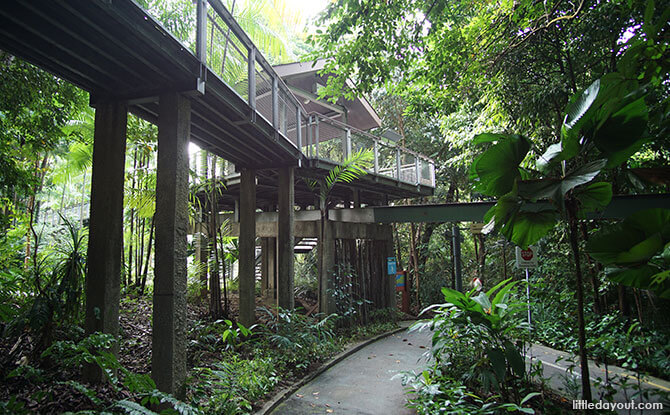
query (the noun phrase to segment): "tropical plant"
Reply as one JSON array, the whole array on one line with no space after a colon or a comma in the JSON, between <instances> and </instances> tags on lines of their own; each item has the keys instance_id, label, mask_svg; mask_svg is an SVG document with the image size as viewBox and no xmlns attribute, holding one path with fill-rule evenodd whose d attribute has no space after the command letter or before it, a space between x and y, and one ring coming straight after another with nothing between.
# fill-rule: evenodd
<instances>
[{"instance_id":1,"label":"tropical plant","mask_svg":"<svg viewBox=\"0 0 670 415\"><path fill-rule=\"evenodd\" d=\"M587 253L607 267L605 273L612 281L636 288L653 290L662 298L670 299L670 209L664 209L656 208L637 212L625 219L619 224L608 228L599 230L587 243Z\"/></svg>"},{"instance_id":2,"label":"tropical plant","mask_svg":"<svg viewBox=\"0 0 670 415\"><path fill-rule=\"evenodd\" d=\"M583 298L583 282L579 251L578 220L588 212L604 208L610 202L612 195L612 184L593 180L605 169L610 169L623 163L649 139L646 131L648 111L644 98L644 91L636 80L618 72L606 75L572 98L566 109L559 142L551 145L535 163L526 160L532 145L532 141L521 135L499 134L481 134L475 137L475 144L496 143L474 160L471 170L471 178L476 189L484 194L498 199L495 205L484 217L488 224L483 231L499 230L507 239L523 248L536 242L555 226L561 215L568 224L570 244L575 264L580 357L582 361L582 385L585 399L591 399L584 331ZM549 200L549 204L536 202Z\"/></svg>"},{"instance_id":3,"label":"tropical plant","mask_svg":"<svg viewBox=\"0 0 670 415\"><path fill-rule=\"evenodd\" d=\"M429 327L434 331L431 353L439 366L448 366L463 358L454 356L454 350L449 343L458 343L465 347L476 347L477 351L464 355L466 360L475 353L475 362L463 361L464 367L469 367L464 374L464 380L469 384L478 383L485 390L493 388L501 393L504 399L508 400L510 386L525 378L525 368L524 361L518 349L514 343L514 339L523 337L525 324L520 316L525 304L513 299L511 295L518 282L508 279L501 282L486 292L480 292L474 289L465 294L448 288L441 289L446 303L429 306L422 313L435 310L436 316L430 321L417 324L411 330Z\"/></svg>"},{"instance_id":4,"label":"tropical plant","mask_svg":"<svg viewBox=\"0 0 670 415\"><path fill-rule=\"evenodd\" d=\"M527 383L524 360L514 340L526 337L526 327L522 315L525 304L513 298L514 290L519 282L506 279L484 293L476 289L463 293L447 288L442 289L445 303L429 306L422 313L435 312L434 318L412 325L411 331L429 328L434 331L430 353L434 360L428 369L418 374L406 374L403 381L410 386L415 395L410 402L421 413L431 413L441 408L472 413L493 413L501 409L516 410L528 413L533 411L521 406L538 393L520 395ZM484 393L495 391L495 395L482 398L476 395L477 391Z\"/></svg>"}]
</instances>

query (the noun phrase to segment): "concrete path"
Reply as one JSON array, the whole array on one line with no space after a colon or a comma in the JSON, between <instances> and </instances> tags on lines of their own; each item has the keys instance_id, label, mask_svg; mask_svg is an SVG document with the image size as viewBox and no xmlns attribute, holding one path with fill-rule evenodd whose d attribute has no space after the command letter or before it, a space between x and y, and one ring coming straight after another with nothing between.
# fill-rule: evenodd
<instances>
[{"instance_id":1,"label":"concrete path","mask_svg":"<svg viewBox=\"0 0 670 415\"><path fill-rule=\"evenodd\" d=\"M542 345L534 344L526 354L527 364L531 356L534 362L540 360L543 365L543 372L549 387L570 399L577 399L581 392L579 359L572 354L556 350ZM616 366L607 366L607 376L610 380L614 379L613 387L615 391L613 398L614 402L627 403L634 399L638 404L643 400L639 397L631 398L637 389L637 379L635 373ZM646 402L663 402L660 393L670 393L670 382L652 377L642 377L639 388L647 393ZM606 376L604 365L596 365L594 361L589 360L589 371L594 402L600 400L606 392L604 384ZM668 402L665 402L665 410L654 410L648 409L641 412L645 415L668 413ZM624 408L616 412L622 414L639 414L639 411L629 411ZM619 383L623 382L627 383L628 387L622 387Z\"/></svg>"},{"instance_id":2,"label":"concrete path","mask_svg":"<svg viewBox=\"0 0 670 415\"><path fill-rule=\"evenodd\" d=\"M430 349L432 332L425 330L421 332L412 332L402 331L373 343L352 354L302 387L273 411L273 415L289 414L293 415L310 414L359 414L363 415L384 414L414 414L415 412L405 407L406 397L400 378L392 379L394 375L404 371L422 370L426 363L423 354Z\"/></svg>"}]
</instances>

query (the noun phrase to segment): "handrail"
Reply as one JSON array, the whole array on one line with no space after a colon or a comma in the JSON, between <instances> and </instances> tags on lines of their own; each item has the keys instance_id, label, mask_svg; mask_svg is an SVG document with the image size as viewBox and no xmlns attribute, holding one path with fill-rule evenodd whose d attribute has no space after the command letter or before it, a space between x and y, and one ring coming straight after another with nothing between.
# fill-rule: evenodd
<instances>
[{"instance_id":1,"label":"handrail","mask_svg":"<svg viewBox=\"0 0 670 415\"><path fill-rule=\"evenodd\" d=\"M375 154L374 173L391 177L403 182L419 185L426 185L426 180L435 188L434 161L428 157L406 148L384 142L379 137L318 113L308 113L302 103L294 94L261 53L246 33L220 0L196 0L197 8L196 55L204 67L208 67L241 98L245 99L252 110L252 119L259 115L267 120L277 132L289 141L306 157L319 156L319 142L324 136L319 137L319 120L345 131L342 143L342 155L348 157L352 151L352 134L362 136L372 141ZM211 37L215 29L226 38L226 50L232 55L220 60L221 73L214 72L213 65L208 65L209 58L214 59L212 48L216 43L207 45L207 33L211 22ZM396 153L395 158L394 174L384 174L379 166L380 150L386 146ZM235 74L247 77L234 79L232 84L225 80L227 70ZM216 21L216 16L210 18L206 7L209 5L226 27L222 27ZM403 155L413 157L414 161L409 164L402 162ZM427 163L429 178L423 175L423 162ZM238 67L225 67L234 64L236 58ZM304 127L307 137L301 137ZM244 68L241 63L246 63L246 74ZM307 152L303 151L303 147L309 147Z\"/></svg>"}]
</instances>

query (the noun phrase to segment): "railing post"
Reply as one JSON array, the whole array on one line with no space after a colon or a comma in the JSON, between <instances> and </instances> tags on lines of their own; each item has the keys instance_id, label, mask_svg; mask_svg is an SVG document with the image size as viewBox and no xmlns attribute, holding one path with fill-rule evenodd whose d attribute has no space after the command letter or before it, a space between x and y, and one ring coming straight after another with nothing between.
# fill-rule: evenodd
<instances>
[{"instance_id":1,"label":"railing post","mask_svg":"<svg viewBox=\"0 0 670 415\"><path fill-rule=\"evenodd\" d=\"M421 180L420 173L421 175L420 164L421 162L418 156L416 154L415 156L415 160L416 178L416 184L419 185L421 184Z\"/></svg>"},{"instance_id":2,"label":"railing post","mask_svg":"<svg viewBox=\"0 0 670 415\"><path fill-rule=\"evenodd\" d=\"M279 111L278 104L279 106L278 99L278 81L276 77L272 77L272 122L275 129L279 130Z\"/></svg>"},{"instance_id":3,"label":"railing post","mask_svg":"<svg viewBox=\"0 0 670 415\"><path fill-rule=\"evenodd\" d=\"M379 145L377 140L373 140L374 152L374 173L377 174L379 173Z\"/></svg>"},{"instance_id":4,"label":"railing post","mask_svg":"<svg viewBox=\"0 0 670 415\"><path fill-rule=\"evenodd\" d=\"M347 128L345 138L345 149L344 160L348 159L351 155L352 151L351 138L351 130Z\"/></svg>"},{"instance_id":5,"label":"railing post","mask_svg":"<svg viewBox=\"0 0 670 415\"><path fill-rule=\"evenodd\" d=\"M256 50L255 46L249 49L248 64L248 84L249 104L253 111L257 110L256 109L256 76L255 72Z\"/></svg>"},{"instance_id":6,"label":"railing post","mask_svg":"<svg viewBox=\"0 0 670 415\"><path fill-rule=\"evenodd\" d=\"M301 110L299 106L297 106L296 109L296 134L297 146L301 153L302 153L302 141L301 120L302 122Z\"/></svg>"},{"instance_id":7,"label":"railing post","mask_svg":"<svg viewBox=\"0 0 670 415\"><path fill-rule=\"evenodd\" d=\"M315 136L314 134L315 142L315 154L316 158L319 158L319 117L315 115Z\"/></svg>"},{"instance_id":8,"label":"railing post","mask_svg":"<svg viewBox=\"0 0 670 415\"><path fill-rule=\"evenodd\" d=\"M308 157L312 158L313 151L312 146L313 142L312 127L312 115L309 115L307 121L307 143Z\"/></svg>"},{"instance_id":9,"label":"railing post","mask_svg":"<svg viewBox=\"0 0 670 415\"><path fill-rule=\"evenodd\" d=\"M400 148L398 147L396 147L396 177L399 182L401 179L401 157Z\"/></svg>"},{"instance_id":10,"label":"railing post","mask_svg":"<svg viewBox=\"0 0 670 415\"><path fill-rule=\"evenodd\" d=\"M207 57L206 54L206 43L207 21L207 0L197 0L197 17L196 40L196 55L198 59L201 63L206 64Z\"/></svg>"}]
</instances>

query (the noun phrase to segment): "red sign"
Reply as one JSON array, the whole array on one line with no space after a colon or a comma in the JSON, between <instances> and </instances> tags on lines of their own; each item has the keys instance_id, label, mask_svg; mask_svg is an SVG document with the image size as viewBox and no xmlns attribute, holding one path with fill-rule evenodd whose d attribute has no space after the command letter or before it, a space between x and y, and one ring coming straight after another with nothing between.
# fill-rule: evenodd
<instances>
[{"instance_id":1,"label":"red sign","mask_svg":"<svg viewBox=\"0 0 670 415\"><path fill-rule=\"evenodd\" d=\"M521 256L523 259L528 261L532 259L533 257L533 251L530 249L523 249L525 250L521 250Z\"/></svg>"}]
</instances>

